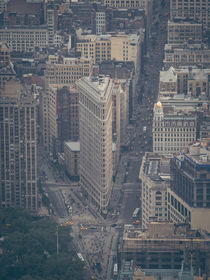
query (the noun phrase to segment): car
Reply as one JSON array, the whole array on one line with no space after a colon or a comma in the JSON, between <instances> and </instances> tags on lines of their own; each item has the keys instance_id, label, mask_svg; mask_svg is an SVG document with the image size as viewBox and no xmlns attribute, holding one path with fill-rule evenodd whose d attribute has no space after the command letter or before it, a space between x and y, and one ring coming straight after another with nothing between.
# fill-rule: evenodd
<instances>
[{"instance_id":1,"label":"car","mask_svg":"<svg viewBox=\"0 0 210 280\"><path fill-rule=\"evenodd\" d=\"M73 225L73 222L69 221L65 223L68 225Z\"/></svg>"},{"instance_id":2,"label":"car","mask_svg":"<svg viewBox=\"0 0 210 280\"><path fill-rule=\"evenodd\" d=\"M86 227L81 227L80 230L88 230L88 228Z\"/></svg>"},{"instance_id":3,"label":"car","mask_svg":"<svg viewBox=\"0 0 210 280\"><path fill-rule=\"evenodd\" d=\"M132 223L135 224L139 224L140 222L140 220L136 220Z\"/></svg>"},{"instance_id":4,"label":"car","mask_svg":"<svg viewBox=\"0 0 210 280\"><path fill-rule=\"evenodd\" d=\"M118 225L116 224L112 224L111 227L116 227Z\"/></svg>"}]
</instances>

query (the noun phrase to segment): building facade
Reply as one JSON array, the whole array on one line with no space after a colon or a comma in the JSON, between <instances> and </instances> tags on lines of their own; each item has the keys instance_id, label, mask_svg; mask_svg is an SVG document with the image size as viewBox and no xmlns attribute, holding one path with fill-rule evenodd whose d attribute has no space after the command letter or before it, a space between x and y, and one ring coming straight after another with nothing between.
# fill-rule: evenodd
<instances>
[{"instance_id":1,"label":"building facade","mask_svg":"<svg viewBox=\"0 0 210 280\"><path fill-rule=\"evenodd\" d=\"M177 75L176 71L174 67L170 67L169 69L164 71L160 71L159 86L159 97L172 97L176 96L177 92Z\"/></svg>"},{"instance_id":2,"label":"building facade","mask_svg":"<svg viewBox=\"0 0 210 280\"><path fill-rule=\"evenodd\" d=\"M78 81L77 84L79 88L80 110L80 120L79 124L80 128L80 183L81 187L88 198L102 213L106 213L111 193L113 183L112 180L113 173L112 162L112 92L113 84L111 78L100 76L97 78L83 78Z\"/></svg>"},{"instance_id":3,"label":"building facade","mask_svg":"<svg viewBox=\"0 0 210 280\"><path fill-rule=\"evenodd\" d=\"M197 143L190 146L188 152L183 152L179 155L175 156L171 162L171 172L172 176L171 185L170 189L168 193L169 213L169 217L172 221L177 222L182 222L187 219L193 228L202 228L210 231L209 215L210 213L210 155L209 150L201 146L201 143L197 142Z\"/></svg>"},{"instance_id":4,"label":"building facade","mask_svg":"<svg viewBox=\"0 0 210 280\"><path fill-rule=\"evenodd\" d=\"M142 185L141 205L142 213L142 227L147 229L149 222L153 220L160 221L168 221L167 198L167 188L170 182L170 158L165 158L159 154L151 153L146 153L143 158L142 163L140 169L139 179L141 179Z\"/></svg>"},{"instance_id":5,"label":"building facade","mask_svg":"<svg viewBox=\"0 0 210 280\"><path fill-rule=\"evenodd\" d=\"M0 67L3 67L8 65L10 61L10 52L9 48L7 44L3 42L0 42Z\"/></svg>"},{"instance_id":6,"label":"building facade","mask_svg":"<svg viewBox=\"0 0 210 280\"><path fill-rule=\"evenodd\" d=\"M139 34L130 34L120 33L115 35L102 35L98 36L94 35L78 35L77 37L76 50L82 54L80 55L87 59L91 59L94 64L98 64L104 61L108 61L113 60L126 62L133 61L135 66L135 70L138 72L140 68L141 49L141 45L143 42L143 34L137 35Z\"/></svg>"},{"instance_id":7,"label":"building facade","mask_svg":"<svg viewBox=\"0 0 210 280\"><path fill-rule=\"evenodd\" d=\"M196 43L202 43L202 35L203 31L201 23L197 23L193 21L177 20L175 21L168 21L168 25L167 42L169 44L173 44L177 45L182 44L185 42L189 42L189 41L195 44Z\"/></svg>"},{"instance_id":8,"label":"building facade","mask_svg":"<svg viewBox=\"0 0 210 280\"><path fill-rule=\"evenodd\" d=\"M13 26L5 28L0 28L0 41L6 42L10 50L10 51L17 52L33 52L38 50L41 51L45 50L48 46L48 30L46 26L37 26L35 27L21 26L21 28L18 26Z\"/></svg>"},{"instance_id":9,"label":"building facade","mask_svg":"<svg viewBox=\"0 0 210 280\"><path fill-rule=\"evenodd\" d=\"M148 4L149 0L140 0L130 1L132 0L128 1L123 0L119 1L115 0L108 1L110 0L105 0L104 3L105 5L110 6L116 8L133 8L146 9L148 8Z\"/></svg>"},{"instance_id":10,"label":"building facade","mask_svg":"<svg viewBox=\"0 0 210 280\"><path fill-rule=\"evenodd\" d=\"M13 64L12 63L10 59L10 52L9 48L7 44L3 42L0 42L0 87L4 89L7 82L7 81L15 77L16 75Z\"/></svg>"},{"instance_id":11,"label":"building facade","mask_svg":"<svg viewBox=\"0 0 210 280\"><path fill-rule=\"evenodd\" d=\"M63 87L59 85L50 85L48 88L48 115L45 116L48 118L47 124L48 122L48 134L49 144L48 142L49 147L48 149L54 158L56 158L58 152L63 152L64 148L64 141L78 141L79 137L79 93L75 85L70 87L65 86Z\"/></svg>"},{"instance_id":12,"label":"building facade","mask_svg":"<svg viewBox=\"0 0 210 280\"><path fill-rule=\"evenodd\" d=\"M76 51L82 54L81 55L81 56L92 60L93 64L98 64L106 60L111 60L111 45L110 36L106 35L102 35L98 36L94 35L79 35L78 37L77 35Z\"/></svg>"},{"instance_id":13,"label":"building facade","mask_svg":"<svg viewBox=\"0 0 210 280\"><path fill-rule=\"evenodd\" d=\"M13 81L8 83L4 91L0 91L0 164L1 168L0 177L0 207L5 208L9 207L24 208L34 211L38 210L37 169L37 105L31 96L21 97L22 89L18 81Z\"/></svg>"},{"instance_id":14,"label":"building facade","mask_svg":"<svg viewBox=\"0 0 210 280\"><path fill-rule=\"evenodd\" d=\"M104 10L99 11L101 10L95 12L95 22L96 34L102 34L106 32L106 23L107 19L106 21L107 16L106 15L106 11Z\"/></svg>"},{"instance_id":15,"label":"building facade","mask_svg":"<svg viewBox=\"0 0 210 280\"><path fill-rule=\"evenodd\" d=\"M191 260L194 271L194 275L204 275L208 278L210 274L210 258L209 249L210 251L209 235L205 231L199 230L194 230L190 229L189 224L175 224L168 222L151 222L147 231L137 228L131 228L129 229L125 228L119 247L119 256L122 263L124 260L128 261L133 260L133 265L141 267L142 270L148 269L160 271L161 269L167 271L172 269L180 271L184 254L187 246L191 253Z\"/></svg>"},{"instance_id":16,"label":"building facade","mask_svg":"<svg viewBox=\"0 0 210 280\"><path fill-rule=\"evenodd\" d=\"M183 0L170 0L170 18L171 20L175 18L188 18L193 19L198 21L202 24L205 29L210 29L210 2L207 0L199 1L193 0L189 1Z\"/></svg>"},{"instance_id":17,"label":"building facade","mask_svg":"<svg viewBox=\"0 0 210 280\"><path fill-rule=\"evenodd\" d=\"M183 113L165 113L162 105L160 101L155 104L154 108L153 129L152 128L153 136L153 152L171 153L175 153L180 151L190 143L194 142L196 140L197 126L197 119L195 115L186 115Z\"/></svg>"},{"instance_id":18,"label":"building facade","mask_svg":"<svg viewBox=\"0 0 210 280\"><path fill-rule=\"evenodd\" d=\"M209 80L210 74L210 69L205 69L194 66L184 66L176 68L171 66L168 70L160 71L159 92L159 97L174 97L178 95L183 95L193 97L200 97L208 99L210 86Z\"/></svg>"},{"instance_id":19,"label":"building facade","mask_svg":"<svg viewBox=\"0 0 210 280\"><path fill-rule=\"evenodd\" d=\"M89 77L92 73L92 63L90 59L82 58L72 58L60 57L56 55L54 56L49 56L48 60L46 64L45 77L46 81L50 84L66 85L70 85L75 83L76 81L82 77Z\"/></svg>"},{"instance_id":20,"label":"building facade","mask_svg":"<svg viewBox=\"0 0 210 280\"><path fill-rule=\"evenodd\" d=\"M185 45L181 47L176 48L172 45L171 44L167 44L165 45L164 54L164 58L163 62L165 67L167 68L171 66L175 67L182 66L200 66L206 68L210 68L210 48L209 50L207 46L200 45L202 44L194 45L196 44L189 46L190 45Z\"/></svg>"},{"instance_id":21,"label":"building facade","mask_svg":"<svg viewBox=\"0 0 210 280\"><path fill-rule=\"evenodd\" d=\"M72 142L68 141L70 142L65 142L64 147L64 155L65 167L68 174L72 177L78 177L79 175L80 156L80 142Z\"/></svg>"}]
</instances>

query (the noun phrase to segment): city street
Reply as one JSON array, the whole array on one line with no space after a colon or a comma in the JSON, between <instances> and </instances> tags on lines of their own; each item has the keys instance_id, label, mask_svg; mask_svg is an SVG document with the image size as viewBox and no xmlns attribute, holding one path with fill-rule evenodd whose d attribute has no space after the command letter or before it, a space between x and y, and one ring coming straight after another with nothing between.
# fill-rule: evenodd
<instances>
[{"instance_id":1,"label":"city street","mask_svg":"<svg viewBox=\"0 0 210 280\"><path fill-rule=\"evenodd\" d=\"M71 234L74 239L76 248L82 255L85 261L84 268L88 276L93 275L98 279L111 279L113 271L113 266L117 259L117 247L118 239L123 230L124 224L129 224L134 222L132 215L135 208L141 208L141 183L139 179L139 171L143 155L147 151L152 151L152 124L154 103L157 102L159 76L159 72L162 68L163 50L166 39L166 18L162 18L160 24L159 28L154 31L155 39L150 40L144 66L144 71L140 78L138 87L140 90L136 92L133 118L134 122L129 125L128 134L130 138L130 146L128 151L121 153L120 160L110 201L108 215L105 219L95 210L83 196L79 186L75 187L71 187L71 181L63 174L64 180L61 180L61 175L42 153L40 170L45 173L45 180L44 189L50 200L54 216L58 223L70 222ZM141 226L140 212L140 222L137 226Z\"/></svg>"}]
</instances>

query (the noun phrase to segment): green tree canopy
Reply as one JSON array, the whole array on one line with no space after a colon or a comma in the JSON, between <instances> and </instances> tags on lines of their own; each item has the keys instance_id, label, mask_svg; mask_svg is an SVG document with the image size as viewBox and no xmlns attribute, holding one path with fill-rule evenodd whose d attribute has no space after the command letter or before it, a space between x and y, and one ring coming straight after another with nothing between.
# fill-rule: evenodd
<instances>
[{"instance_id":1,"label":"green tree canopy","mask_svg":"<svg viewBox=\"0 0 210 280\"><path fill-rule=\"evenodd\" d=\"M82 270L82 264L77 258L75 253L72 249L72 246L68 228L59 226L55 223L45 218L39 219L34 219L27 210L15 209L2 209L0 212L0 229L2 254L0 256L0 271L1 279L8 280L59 280L79 280L83 279ZM57 255L57 230L59 233L59 255Z\"/></svg>"}]
</instances>

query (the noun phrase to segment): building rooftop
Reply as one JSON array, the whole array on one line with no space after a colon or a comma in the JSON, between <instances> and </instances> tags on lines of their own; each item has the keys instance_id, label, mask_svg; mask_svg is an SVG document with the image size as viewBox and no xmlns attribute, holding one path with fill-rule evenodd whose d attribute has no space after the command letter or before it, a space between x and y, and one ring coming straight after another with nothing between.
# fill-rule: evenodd
<instances>
[{"instance_id":1,"label":"building rooftop","mask_svg":"<svg viewBox=\"0 0 210 280\"><path fill-rule=\"evenodd\" d=\"M183 44L183 47L177 47L176 45L172 44L165 44L164 50L167 51L173 52L178 51L188 51L186 52L193 51L200 51L204 52L205 51L209 52L208 46L204 44L189 44L185 43L187 44Z\"/></svg>"},{"instance_id":2,"label":"building rooftop","mask_svg":"<svg viewBox=\"0 0 210 280\"><path fill-rule=\"evenodd\" d=\"M165 157L165 156L155 153L150 152L152 153L147 152L144 157L145 159L145 161L143 161L144 166L143 167L144 174L146 175L152 180L157 182L157 181L161 182L162 181L169 180L170 178L170 158L171 160L172 156Z\"/></svg>"},{"instance_id":3,"label":"building rooftop","mask_svg":"<svg viewBox=\"0 0 210 280\"><path fill-rule=\"evenodd\" d=\"M193 19L187 18L174 18L173 21L168 20L168 25L181 25L179 24L188 25L186 24L190 25L195 24L193 25L198 25L203 26L201 25L203 24L199 23Z\"/></svg>"},{"instance_id":4,"label":"building rooftop","mask_svg":"<svg viewBox=\"0 0 210 280\"><path fill-rule=\"evenodd\" d=\"M6 26L8 27L2 26L0 26L0 31L4 31L7 32L15 30L15 32L19 32L18 31L21 33L23 29L24 30L28 30L26 31L35 30L42 30L47 31L47 25L32 25L34 26L30 25L31 26L27 25L13 25L9 26Z\"/></svg>"},{"instance_id":5,"label":"building rooftop","mask_svg":"<svg viewBox=\"0 0 210 280\"><path fill-rule=\"evenodd\" d=\"M80 150L80 142L76 142L68 141L70 142L65 142L65 144L68 148L74 152L79 152Z\"/></svg>"},{"instance_id":6,"label":"building rooftop","mask_svg":"<svg viewBox=\"0 0 210 280\"><path fill-rule=\"evenodd\" d=\"M174 67L170 67L168 70L164 71L160 71L160 82L175 82L177 81L177 77L176 70Z\"/></svg>"},{"instance_id":7,"label":"building rooftop","mask_svg":"<svg viewBox=\"0 0 210 280\"><path fill-rule=\"evenodd\" d=\"M3 51L9 51L9 48L7 43L5 42L0 42L0 50Z\"/></svg>"},{"instance_id":8,"label":"building rooftop","mask_svg":"<svg viewBox=\"0 0 210 280\"><path fill-rule=\"evenodd\" d=\"M107 92L108 94L113 84L111 79L110 78L110 77L103 75L97 75L99 76L85 77L84 77L77 81L76 84L81 88L88 90L89 94L91 94L98 102L99 100L101 101L106 99L107 97Z\"/></svg>"},{"instance_id":9,"label":"building rooftop","mask_svg":"<svg viewBox=\"0 0 210 280\"><path fill-rule=\"evenodd\" d=\"M34 14L38 13L41 14L42 12L42 3L30 3L25 0L10 0L8 3L7 8L7 12L9 13L26 14Z\"/></svg>"},{"instance_id":10,"label":"building rooftop","mask_svg":"<svg viewBox=\"0 0 210 280\"><path fill-rule=\"evenodd\" d=\"M14 69L14 65L10 62L9 61L8 65L1 67L0 68L0 75L16 75L16 73Z\"/></svg>"},{"instance_id":11,"label":"building rooftop","mask_svg":"<svg viewBox=\"0 0 210 280\"><path fill-rule=\"evenodd\" d=\"M207 165L210 169L210 142L208 143L206 143L206 142L202 144L201 142L197 142L192 144L188 147L188 152L182 152L178 158L181 160L182 160L182 156L186 157L197 165L206 165L207 168Z\"/></svg>"},{"instance_id":12,"label":"building rooftop","mask_svg":"<svg viewBox=\"0 0 210 280\"><path fill-rule=\"evenodd\" d=\"M179 106L179 108L185 108L190 107L195 108L199 106L200 107L202 107L203 104L207 102L208 103L210 102L207 100L202 100L201 98L197 98L189 96L186 97L186 96L178 94L179 95L175 95L172 99L172 97L165 97L160 96L160 100L163 105L163 109L166 105L169 106Z\"/></svg>"},{"instance_id":13,"label":"building rooftop","mask_svg":"<svg viewBox=\"0 0 210 280\"><path fill-rule=\"evenodd\" d=\"M196 66L181 66L183 67L174 68L174 71L177 73L185 73L189 75L188 78L189 79L208 79L208 75L210 74L210 70L209 68L205 69L200 68Z\"/></svg>"},{"instance_id":14,"label":"building rooftop","mask_svg":"<svg viewBox=\"0 0 210 280\"><path fill-rule=\"evenodd\" d=\"M195 230L191 230L189 224L175 224L170 222L164 221L161 221L157 222L150 222L148 225L148 230L137 228L124 229L123 240L127 240L132 239L145 241L145 242L152 239L161 240L178 240L182 239L187 240L204 240L209 242L210 241L210 237L208 233L202 230L199 231Z\"/></svg>"}]
</instances>

